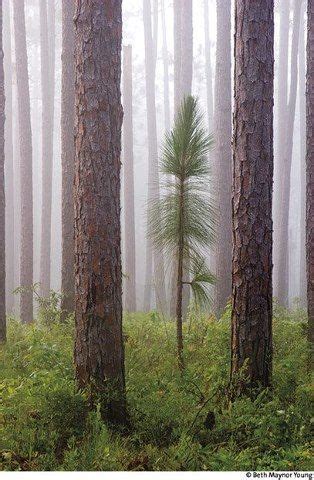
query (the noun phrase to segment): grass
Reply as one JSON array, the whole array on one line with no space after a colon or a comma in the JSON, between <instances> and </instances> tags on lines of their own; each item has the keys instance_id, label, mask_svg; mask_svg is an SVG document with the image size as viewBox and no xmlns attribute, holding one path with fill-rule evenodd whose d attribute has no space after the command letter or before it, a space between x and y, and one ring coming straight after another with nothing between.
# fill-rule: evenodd
<instances>
[{"instance_id":1,"label":"grass","mask_svg":"<svg viewBox=\"0 0 314 480\"><path fill-rule=\"evenodd\" d=\"M64 324L42 321L25 327L13 319L9 321L7 345L0 347L0 470L184 470L311 470L311 391L306 366L307 353L305 314L299 309L289 312L276 307L274 318L274 365L273 390L263 392L254 400L244 397L232 402L228 399L230 318L228 309L220 321L199 316L192 312L188 322L184 324L186 371L182 377L176 367L175 325L171 322L163 322L156 313L129 315L125 318L127 398L132 422L132 429L127 436L109 430L100 418L99 409L89 413L84 395L76 392L73 377L73 321Z\"/></svg>"}]
</instances>

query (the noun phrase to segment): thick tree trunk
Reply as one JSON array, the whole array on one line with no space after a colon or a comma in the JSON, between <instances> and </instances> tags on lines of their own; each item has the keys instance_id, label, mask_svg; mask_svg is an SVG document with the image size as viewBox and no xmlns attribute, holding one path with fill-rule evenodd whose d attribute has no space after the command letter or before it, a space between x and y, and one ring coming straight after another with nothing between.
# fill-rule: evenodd
<instances>
[{"instance_id":1,"label":"thick tree trunk","mask_svg":"<svg viewBox=\"0 0 314 480\"><path fill-rule=\"evenodd\" d=\"M3 0L3 38L4 60L5 86L5 187L6 209L5 223L6 237L5 243L6 251L6 309L8 314L12 314L14 306L14 300L13 291L15 287L14 280L14 253L15 245L14 222L14 192L15 194L14 181L13 152L13 142L12 91L12 59L11 36L11 28L10 21L11 17L9 0Z\"/></svg>"},{"instance_id":2,"label":"thick tree trunk","mask_svg":"<svg viewBox=\"0 0 314 480\"><path fill-rule=\"evenodd\" d=\"M29 79L28 74L27 54L25 21L24 0L13 0L14 10L14 30L16 69L18 104L19 132L20 158L20 181L21 203L21 212L20 216L21 222L20 270L20 284L24 289L20 297L20 315L22 322L31 322L33 319L33 295L31 289L33 282L33 195L32 172L32 138L30 108Z\"/></svg>"},{"instance_id":3,"label":"thick tree trunk","mask_svg":"<svg viewBox=\"0 0 314 480\"><path fill-rule=\"evenodd\" d=\"M265 387L270 384L272 367L272 192L273 170L273 88L274 66L274 7L273 0L264 0L262 10L259 1L245 0L236 0L235 19L235 40L234 135L233 203L233 259L232 282L233 295L232 316L232 357L231 372L233 380L247 360L246 371L249 380L241 388L256 386L260 384Z\"/></svg>"},{"instance_id":4,"label":"thick tree trunk","mask_svg":"<svg viewBox=\"0 0 314 480\"><path fill-rule=\"evenodd\" d=\"M159 182L158 159L158 151L157 132L156 117L155 84L156 56L151 54L155 51L152 31L151 14L151 4L150 0L143 0L143 11L145 51L146 96L147 118L148 148L148 206L152 199L159 197ZM145 284L149 285L153 279L157 307L158 311L163 312L166 304L165 275L163 254L158 250L150 247L151 239L147 240L146 258L149 258L150 250L152 250L154 270L154 279L146 277Z\"/></svg>"},{"instance_id":5,"label":"thick tree trunk","mask_svg":"<svg viewBox=\"0 0 314 480\"><path fill-rule=\"evenodd\" d=\"M120 167L122 111L120 86L121 72L122 10L120 0L91 0L76 2L75 27L76 60L75 115L76 124L74 201L75 213L75 273L76 277L75 340L75 357L76 377L79 388L89 387L92 396L101 395L103 417L112 422L125 423L125 412L124 351L122 333L122 291L120 209Z\"/></svg>"},{"instance_id":6,"label":"thick tree trunk","mask_svg":"<svg viewBox=\"0 0 314 480\"><path fill-rule=\"evenodd\" d=\"M285 141L283 153L283 163L280 175L281 183L280 190L281 196L280 201L279 224L279 241L278 246L279 250L278 265L278 300L283 305L288 305L289 289L289 257L288 253L289 231L290 191L291 181L290 183L293 143L293 138L295 115L297 90L298 68L298 52L300 24L301 0L294 0L294 13L291 52L291 71L289 100L285 125Z\"/></svg>"},{"instance_id":7,"label":"thick tree trunk","mask_svg":"<svg viewBox=\"0 0 314 480\"><path fill-rule=\"evenodd\" d=\"M133 91L132 68L132 45L124 46L123 53L123 104L124 110L123 133L124 146L123 150L124 168L124 205L125 227L125 272L127 277L125 281L125 307L127 311L136 312L136 253L135 230L134 186L133 138Z\"/></svg>"},{"instance_id":8,"label":"thick tree trunk","mask_svg":"<svg viewBox=\"0 0 314 480\"><path fill-rule=\"evenodd\" d=\"M5 152L4 140L5 134L5 102L4 81L3 46L2 21L3 14L2 9L2 0L0 0L0 342L4 342L6 339L6 315L5 292L6 294L5 285L5 185L4 174Z\"/></svg>"},{"instance_id":9,"label":"thick tree trunk","mask_svg":"<svg viewBox=\"0 0 314 480\"><path fill-rule=\"evenodd\" d=\"M163 60L164 76L163 80L164 90L164 112L165 130L168 131L170 130L170 108L169 85L169 57L167 39L166 18L165 11L165 7L164 0L161 0L161 9L162 25L163 41L162 52Z\"/></svg>"},{"instance_id":10,"label":"thick tree trunk","mask_svg":"<svg viewBox=\"0 0 314 480\"><path fill-rule=\"evenodd\" d=\"M286 136L286 131L287 123L282 120L287 118L288 88L288 65L289 35L290 21L289 17L290 9L290 0L280 0L279 6L280 20L279 43L278 73L277 78L277 88L278 94L276 112L275 147L274 176L274 196L273 209L274 231L274 282L273 284L275 297L278 295L278 280L281 273L279 270L279 260L280 246L279 242L281 210L281 199L282 195L281 188L281 178L284 166L283 164Z\"/></svg>"},{"instance_id":11,"label":"thick tree trunk","mask_svg":"<svg viewBox=\"0 0 314 480\"><path fill-rule=\"evenodd\" d=\"M314 334L314 4L313 0L308 0L308 5L307 9L308 15L307 48L307 72L306 95L306 188L306 250L307 272L307 287L308 319L309 324L308 335L310 348L313 348Z\"/></svg>"},{"instance_id":12,"label":"thick tree trunk","mask_svg":"<svg viewBox=\"0 0 314 480\"><path fill-rule=\"evenodd\" d=\"M42 207L41 230L40 276L41 295L46 298L49 294L50 288L51 254L51 219L52 197L52 175L53 153L53 110L54 108L52 82L52 71L54 54L51 55L49 44L49 36L47 16L47 0L39 0L40 18L40 34L41 56L41 74L42 96ZM49 20L49 27L51 23Z\"/></svg>"},{"instance_id":13,"label":"thick tree trunk","mask_svg":"<svg viewBox=\"0 0 314 480\"><path fill-rule=\"evenodd\" d=\"M305 41L306 25L305 20L306 2L304 1L302 5L301 14L301 22L299 46L299 119L300 141L300 222L300 278L300 298L302 306L306 306L306 253L305 249L306 241L306 227L305 229L306 205L306 103L305 90L306 78L305 55Z\"/></svg>"},{"instance_id":14,"label":"thick tree trunk","mask_svg":"<svg viewBox=\"0 0 314 480\"><path fill-rule=\"evenodd\" d=\"M218 316L222 313L231 294L232 245L232 222L231 215L232 209L231 205L232 161L231 141L232 135L231 96L231 0L217 0L217 40L216 63L215 98L214 133L215 144L214 159L215 182L214 186L217 199L217 205L219 216L217 227L216 258L215 257L217 282L215 288L215 310Z\"/></svg>"},{"instance_id":15,"label":"thick tree trunk","mask_svg":"<svg viewBox=\"0 0 314 480\"><path fill-rule=\"evenodd\" d=\"M75 283L74 270L74 205L73 198L74 164L75 153L74 142L74 115L75 79L74 56L74 27L73 20L75 8L75 0L62 0L62 78L61 121L61 139L62 173L62 260L61 283L61 290L63 295L61 305L63 320L69 313L74 312L74 287Z\"/></svg>"}]
</instances>

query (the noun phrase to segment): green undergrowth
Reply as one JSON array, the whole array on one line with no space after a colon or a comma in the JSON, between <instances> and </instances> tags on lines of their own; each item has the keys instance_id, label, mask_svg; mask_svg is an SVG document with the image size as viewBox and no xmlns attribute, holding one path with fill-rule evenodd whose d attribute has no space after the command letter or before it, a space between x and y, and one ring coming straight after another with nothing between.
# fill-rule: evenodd
<instances>
[{"instance_id":1,"label":"green undergrowth","mask_svg":"<svg viewBox=\"0 0 314 480\"><path fill-rule=\"evenodd\" d=\"M184 326L186 371L182 377L178 372L175 355L175 326L173 322L162 320L156 313L129 315L124 320L127 395L131 421L131 430L123 435L108 429L101 419L98 409L89 413L84 395L76 392L72 360L73 340L73 321L64 324L42 321L33 325L25 326L13 320L9 321L7 345L0 347L0 470L229 470L311 470L310 428L311 424L311 393L306 364L306 320L302 310L296 309L291 313L276 307L274 321L274 364L273 389L259 394L255 400L244 397L231 402L227 393L230 359L230 314L228 310L220 320L202 317L192 313Z\"/></svg>"}]
</instances>

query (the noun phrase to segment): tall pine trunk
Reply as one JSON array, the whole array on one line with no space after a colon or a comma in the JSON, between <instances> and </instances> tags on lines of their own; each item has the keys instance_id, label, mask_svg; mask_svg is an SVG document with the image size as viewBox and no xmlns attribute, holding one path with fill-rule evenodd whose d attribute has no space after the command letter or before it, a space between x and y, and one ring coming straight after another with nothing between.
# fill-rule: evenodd
<instances>
[{"instance_id":1,"label":"tall pine trunk","mask_svg":"<svg viewBox=\"0 0 314 480\"><path fill-rule=\"evenodd\" d=\"M12 102L12 58L11 35L11 17L10 4L9 0L3 0L3 39L4 61L5 87L5 187L6 209L5 223L6 237L5 243L6 249L6 309L9 314L13 313L14 303L13 291L15 287L14 278L14 257L15 243L14 220L14 192L15 194L14 181L13 150L13 120L12 111L13 107Z\"/></svg>"},{"instance_id":2,"label":"tall pine trunk","mask_svg":"<svg viewBox=\"0 0 314 480\"><path fill-rule=\"evenodd\" d=\"M76 287L75 330L75 357L76 377L79 388L89 387L93 398L101 394L102 416L112 422L125 423L125 399L124 354L122 331L122 285L120 213L120 167L122 111L120 86L121 74L122 11L121 0L91 0L87 2L76 2L75 25L76 63L75 110L76 133L75 144L75 173L74 196L75 220L75 265Z\"/></svg>"},{"instance_id":3,"label":"tall pine trunk","mask_svg":"<svg viewBox=\"0 0 314 480\"><path fill-rule=\"evenodd\" d=\"M148 205L153 198L158 198L159 194L158 148L156 116L155 81L156 61L156 36L153 37L151 14L151 4L150 0L143 0L144 42L145 40L145 66L146 88L147 129L148 139ZM160 312L164 311L166 303L165 276L163 253L151 247L151 239L148 237L146 250L147 260L151 254L153 258L153 264L154 278L148 278L148 268L146 271L145 285L154 284L154 288L157 308ZM147 298L144 298L145 309L148 308Z\"/></svg>"},{"instance_id":4,"label":"tall pine trunk","mask_svg":"<svg viewBox=\"0 0 314 480\"><path fill-rule=\"evenodd\" d=\"M209 132L212 132L213 126L213 97L212 72L211 51L209 29L209 5L208 0L204 0L204 33L205 53L206 75L206 88L207 104L207 108L208 126Z\"/></svg>"},{"instance_id":5,"label":"tall pine trunk","mask_svg":"<svg viewBox=\"0 0 314 480\"><path fill-rule=\"evenodd\" d=\"M29 78L28 73L25 19L24 0L13 0L14 10L14 29L15 51L18 105L19 133L20 161L20 185L21 211L20 215L21 225L20 268L20 286L24 289L20 296L20 315L22 322L31 322L33 319L33 295L31 289L33 282L33 193L32 170L32 137L30 107Z\"/></svg>"},{"instance_id":6,"label":"tall pine trunk","mask_svg":"<svg viewBox=\"0 0 314 480\"><path fill-rule=\"evenodd\" d=\"M299 45L299 119L300 141L300 222L300 269L299 273L300 289L300 297L301 303L304 307L306 303L306 253L305 249L306 241L306 230L305 226L306 206L306 100L305 93L306 77L305 54L305 39L306 27L305 20L306 2L303 2L301 12L301 21Z\"/></svg>"},{"instance_id":7,"label":"tall pine trunk","mask_svg":"<svg viewBox=\"0 0 314 480\"><path fill-rule=\"evenodd\" d=\"M215 142L214 156L215 182L214 186L217 199L217 205L219 216L217 227L216 258L215 257L217 282L215 288L215 309L218 316L222 313L231 294L232 245L232 209L231 205L232 161L231 141L232 135L231 93L231 0L217 0L217 46L216 57L215 90L214 136Z\"/></svg>"},{"instance_id":8,"label":"tall pine trunk","mask_svg":"<svg viewBox=\"0 0 314 480\"><path fill-rule=\"evenodd\" d=\"M248 0L235 0L235 70L234 103L233 202L233 259L232 282L233 295L232 314L232 356L231 373L233 380L247 360L246 371L248 380L243 383L242 388L256 386L260 384L265 387L270 384L272 367L272 192L273 170L273 88L274 66L274 0L264 0L262 10L259 2Z\"/></svg>"},{"instance_id":9,"label":"tall pine trunk","mask_svg":"<svg viewBox=\"0 0 314 480\"><path fill-rule=\"evenodd\" d=\"M125 271L126 275L125 286L125 307L127 311L136 312L136 253L135 230L134 186L134 170L133 147L133 91L132 68L132 45L124 46L123 53L123 104L124 110L123 133L124 146L123 150L124 168L124 206L125 228Z\"/></svg>"},{"instance_id":10,"label":"tall pine trunk","mask_svg":"<svg viewBox=\"0 0 314 480\"><path fill-rule=\"evenodd\" d=\"M277 86L278 98L277 96L276 119L275 141L274 176L274 196L273 209L274 231L274 250L273 254L274 260L274 294L278 296L278 280L281 273L279 270L279 258L280 246L279 241L281 209L281 177L283 169L283 163L284 157L283 153L285 148L286 122L282 120L287 118L288 88L288 65L289 37L290 21L289 17L290 11L290 0L280 0L279 7L280 22L279 41L279 54L278 63Z\"/></svg>"},{"instance_id":11,"label":"tall pine trunk","mask_svg":"<svg viewBox=\"0 0 314 480\"><path fill-rule=\"evenodd\" d=\"M313 348L314 334L314 4L313 0L308 0L307 13L308 13L307 46L307 72L306 95L306 251L307 273L307 292L308 314L308 320L309 324L308 333L310 348Z\"/></svg>"},{"instance_id":12,"label":"tall pine trunk","mask_svg":"<svg viewBox=\"0 0 314 480\"><path fill-rule=\"evenodd\" d=\"M52 76L54 72L54 54L50 50L49 40L51 37L48 27L47 0L39 0L40 18L40 35L41 57L41 74L42 96L42 199L41 234L40 271L40 279L41 295L46 298L49 294L50 288L51 254L51 220L52 198L52 175L53 153L53 114L54 108L52 80ZM51 29L51 18L48 25ZM48 12L51 14L50 6Z\"/></svg>"},{"instance_id":13,"label":"tall pine trunk","mask_svg":"<svg viewBox=\"0 0 314 480\"><path fill-rule=\"evenodd\" d=\"M162 50L164 75L163 79L164 91L164 112L165 130L168 131L170 130L170 107L169 84L169 58L167 38L166 18L165 9L165 5L164 0L161 0L161 9L162 27L163 41Z\"/></svg>"},{"instance_id":14,"label":"tall pine trunk","mask_svg":"<svg viewBox=\"0 0 314 480\"><path fill-rule=\"evenodd\" d=\"M295 116L297 90L298 68L298 53L301 6L302 0L294 0L294 7L293 26L291 50L291 62L290 85L289 99L285 125L285 140L283 152L283 162L280 174L280 192L281 196L279 200L280 209L279 216L279 224L278 247L279 251L278 260L278 300L283 305L288 305L289 289L289 256L288 252L289 232L290 192L291 183L290 179L291 175L291 171L293 144L293 139Z\"/></svg>"},{"instance_id":15,"label":"tall pine trunk","mask_svg":"<svg viewBox=\"0 0 314 480\"><path fill-rule=\"evenodd\" d=\"M63 295L61 303L62 315L64 319L69 313L74 312L74 287L75 283L74 270L74 205L73 198L74 164L75 151L74 144L74 105L75 89L74 42L74 27L73 20L75 8L75 0L62 0L62 64L61 119L61 146L62 168L62 257L61 280L61 290Z\"/></svg>"},{"instance_id":16,"label":"tall pine trunk","mask_svg":"<svg viewBox=\"0 0 314 480\"><path fill-rule=\"evenodd\" d=\"M5 81L4 76L3 51L3 32L2 34L3 11L2 0L0 0L0 342L4 342L6 339L6 313L5 292L6 294L5 285L5 182L4 175L5 153L5 147L4 143L5 139L5 96L4 85Z\"/></svg>"}]
</instances>

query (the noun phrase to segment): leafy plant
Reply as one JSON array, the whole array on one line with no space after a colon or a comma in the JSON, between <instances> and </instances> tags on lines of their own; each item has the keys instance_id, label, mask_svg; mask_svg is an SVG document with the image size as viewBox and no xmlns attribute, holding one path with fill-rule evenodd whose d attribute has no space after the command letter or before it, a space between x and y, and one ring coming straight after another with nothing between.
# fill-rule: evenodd
<instances>
[{"instance_id":1,"label":"leafy plant","mask_svg":"<svg viewBox=\"0 0 314 480\"><path fill-rule=\"evenodd\" d=\"M160 198L154 200L150 206L149 231L156 248L162 249L170 262L174 260L177 271L177 298L176 311L177 333L177 352L179 368L183 369L182 300L184 284L190 286L197 304L205 306L210 300L208 288L214 281L214 277L207 268L203 252L214 239L215 225L216 218L214 205L209 193L209 183L210 173L208 155L212 145L212 139L205 130L203 123L203 117L198 107L197 99L189 95L183 101L176 118L172 131L166 134L161 161L161 172L166 178L162 186L162 193Z\"/></svg>"}]
</instances>

